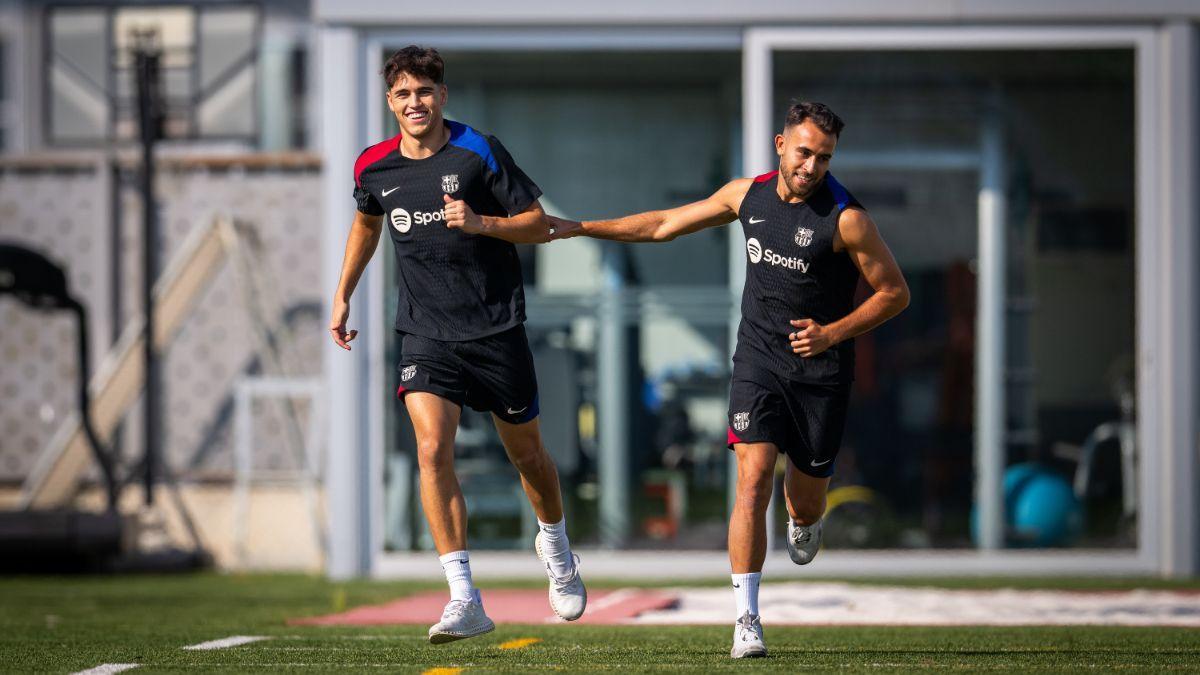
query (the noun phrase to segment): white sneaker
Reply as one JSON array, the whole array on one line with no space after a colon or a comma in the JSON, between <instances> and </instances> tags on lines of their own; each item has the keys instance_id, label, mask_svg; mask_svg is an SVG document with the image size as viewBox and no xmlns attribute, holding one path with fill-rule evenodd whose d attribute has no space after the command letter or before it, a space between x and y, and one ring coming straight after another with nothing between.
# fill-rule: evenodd
<instances>
[{"instance_id":1,"label":"white sneaker","mask_svg":"<svg viewBox=\"0 0 1200 675\"><path fill-rule=\"evenodd\" d=\"M557 616L567 621L573 621L579 618L584 612L587 601L587 594L586 589L579 574L579 556L572 554L574 564L572 572L565 577L560 578L555 576L549 563L543 553L541 542L542 535L540 531L535 538L535 551L539 560L545 565L549 581L549 603Z\"/></svg>"},{"instance_id":2,"label":"white sneaker","mask_svg":"<svg viewBox=\"0 0 1200 675\"><path fill-rule=\"evenodd\" d=\"M812 561L819 549L822 537L822 519L813 524L808 526L796 524L789 516L787 527L787 548L792 561L799 565L805 565Z\"/></svg>"},{"instance_id":3,"label":"white sneaker","mask_svg":"<svg viewBox=\"0 0 1200 675\"><path fill-rule=\"evenodd\" d=\"M431 644L440 644L481 635L494 630L495 624L485 614L478 590L476 590L474 601L452 599L446 606L440 621L429 629L428 636Z\"/></svg>"},{"instance_id":4,"label":"white sneaker","mask_svg":"<svg viewBox=\"0 0 1200 675\"><path fill-rule=\"evenodd\" d=\"M732 658L754 658L767 656L767 649L763 640L763 632L759 616L746 612L735 624L734 631L733 646L730 654Z\"/></svg>"}]
</instances>

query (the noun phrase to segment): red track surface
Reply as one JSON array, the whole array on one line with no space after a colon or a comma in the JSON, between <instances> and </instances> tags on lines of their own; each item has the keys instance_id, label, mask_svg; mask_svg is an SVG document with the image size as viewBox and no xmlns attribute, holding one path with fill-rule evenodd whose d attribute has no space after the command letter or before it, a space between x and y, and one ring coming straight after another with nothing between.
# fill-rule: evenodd
<instances>
[{"instance_id":1,"label":"red track surface","mask_svg":"<svg viewBox=\"0 0 1200 675\"><path fill-rule=\"evenodd\" d=\"M365 625L432 624L439 620L448 596L444 590L417 594L381 605L359 607L341 613L315 617L290 619L288 623L294 625ZM589 606L578 623L591 624L614 624L628 622L643 612L668 608L677 601L673 595L657 591L638 589L624 589L615 591L599 591L589 594ZM488 616L498 623L542 623L559 621L550 608L546 592L529 590L495 590L483 592L483 600Z\"/></svg>"}]
</instances>

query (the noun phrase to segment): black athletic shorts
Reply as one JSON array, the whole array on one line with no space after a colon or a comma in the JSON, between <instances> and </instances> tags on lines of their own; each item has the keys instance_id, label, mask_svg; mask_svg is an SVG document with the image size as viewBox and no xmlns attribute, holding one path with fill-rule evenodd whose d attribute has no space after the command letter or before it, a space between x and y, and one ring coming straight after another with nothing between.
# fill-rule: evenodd
<instances>
[{"instance_id":1,"label":"black athletic shorts","mask_svg":"<svg viewBox=\"0 0 1200 675\"><path fill-rule=\"evenodd\" d=\"M850 387L850 382L831 385L802 383L784 378L768 370L739 363L734 367L730 395L727 442L731 450L734 443L770 442L787 454L797 469L812 477L828 477L832 474L845 427Z\"/></svg>"},{"instance_id":2,"label":"black athletic shorts","mask_svg":"<svg viewBox=\"0 0 1200 675\"><path fill-rule=\"evenodd\" d=\"M461 406L465 405L482 412L490 412L508 423L519 424L531 421L539 415L538 393L533 359L523 325L519 325L498 334L468 341L441 341L410 334L402 334L402 354L399 368L400 384L397 394L402 399L407 392L418 391L431 393L449 400Z\"/></svg>"}]
</instances>

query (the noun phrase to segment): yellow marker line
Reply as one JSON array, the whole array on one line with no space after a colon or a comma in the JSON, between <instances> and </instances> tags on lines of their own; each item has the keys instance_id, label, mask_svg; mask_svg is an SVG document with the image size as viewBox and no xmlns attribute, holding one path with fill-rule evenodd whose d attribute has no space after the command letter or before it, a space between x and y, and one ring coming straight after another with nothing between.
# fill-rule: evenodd
<instances>
[{"instance_id":1,"label":"yellow marker line","mask_svg":"<svg viewBox=\"0 0 1200 675\"><path fill-rule=\"evenodd\" d=\"M530 637L525 638L519 638L502 643L497 647L500 649L520 649L542 641L540 638Z\"/></svg>"},{"instance_id":2,"label":"yellow marker line","mask_svg":"<svg viewBox=\"0 0 1200 675\"><path fill-rule=\"evenodd\" d=\"M424 671L422 675L457 675L463 671L463 668L442 668L434 668Z\"/></svg>"}]
</instances>

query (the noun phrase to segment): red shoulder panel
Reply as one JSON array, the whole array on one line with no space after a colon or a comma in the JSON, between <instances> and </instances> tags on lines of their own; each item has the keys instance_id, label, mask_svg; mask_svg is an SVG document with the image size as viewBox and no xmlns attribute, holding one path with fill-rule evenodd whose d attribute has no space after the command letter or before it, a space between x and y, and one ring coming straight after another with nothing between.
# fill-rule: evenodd
<instances>
[{"instance_id":1,"label":"red shoulder panel","mask_svg":"<svg viewBox=\"0 0 1200 675\"><path fill-rule=\"evenodd\" d=\"M754 178L754 182L759 183L767 182L773 180L779 174L778 170L776 170L771 172L760 175Z\"/></svg>"},{"instance_id":2,"label":"red shoulder panel","mask_svg":"<svg viewBox=\"0 0 1200 675\"><path fill-rule=\"evenodd\" d=\"M357 159L354 166L354 179L357 186L361 187L360 178L361 173L369 166L385 157L398 147L402 134L398 134L392 138L381 142L366 149Z\"/></svg>"}]
</instances>

